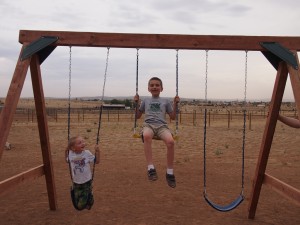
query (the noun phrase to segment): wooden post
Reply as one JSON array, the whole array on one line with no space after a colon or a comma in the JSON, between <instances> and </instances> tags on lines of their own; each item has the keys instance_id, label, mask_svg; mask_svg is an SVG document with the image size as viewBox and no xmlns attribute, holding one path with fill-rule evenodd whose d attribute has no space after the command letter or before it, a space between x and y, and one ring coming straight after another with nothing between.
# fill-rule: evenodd
<instances>
[{"instance_id":1,"label":"wooden post","mask_svg":"<svg viewBox=\"0 0 300 225\"><path fill-rule=\"evenodd\" d=\"M47 189L48 195L49 206L51 210L57 210L56 193L53 168L51 155L49 135L47 120L47 116L46 112L45 101L43 90L41 74L39 60L38 56L35 54L32 58L30 65L30 69L31 73L33 90L34 95L35 103L37 118L42 154Z\"/></svg>"},{"instance_id":2,"label":"wooden post","mask_svg":"<svg viewBox=\"0 0 300 225\"><path fill-rule=\"evenodd\" d=\"M248 218L253 219L255 216L257 206L262 185L270 151L275 130L278 116L281 103L286 83L288 72L286 63L282 62L279 65L279 66L274 87L271 101L270 106L270 112L266 124L261 145L260 151L255 174L254 178L252 191L250 197L250 202L248 210Z\"/></svg>"},{"instance_id":3,"label":"wooden post","mask_svg":"<svg viewBox=\"0 0 300 225\"><path fill-rule=\"evenodd\" d=\"M299 69L297 70L293 69L289 64L288 67L288 71L290 75L290 79L293 92L298 114L298 118L300 121L300 74ZM299 66L299 60L298 56L297 51L292 51L294 54L297 60Z\"/></svg>"},{"instance_id":4,"label":"wooden post","mask_svg":"<svg viewBox=\"0 0 300 225\"><path fill-rule=\"evenodd\" d=\"M228 109L227 113L228 111L227 116L228 114L228 129L230 129L230 111Z\"/></svg>"},{"instance_id":5,"label":"wooden post","mask_svg":"<svg viewBox=\"0 0 300 225\"><path fill-rule=\"evenodd\" d=\"M34 120L34 110L31 109L31 122L35 121Z\"/></svg>"},{"instance_id":6,"label":"wooden post","mask_svg":"<svg viewBox=\"0 0 300 225\"><path fill-rule=\"evenodd\" d=\"M253 129L252 128L252 113L250 113L249 116L249 130Z\"/></svg>"},{"instance_id":7,"label":"wooden post","mask_svg":"<svg viewBox=\"0 0 300 225\"><path fill-rule=\"evenodd\" d=\"M8 137L9 133L13 120L14 115L16 111L17 106L21 93L23 87L27 72L29 67L30 59L29 59L22 61L18 60L16 66L10 86L5 101L4 106L2 109L0 116L0 160L1 160L3 152L4 147ZM25 46L25 45L26 44L24 44L21 51L21 53Z\"/></svg>"},{"instance_id":8,"label":"wooden post","mask_svg":"<svg viewBox=\"0 0 300 225\"><path fill-rule=\"evenodd\" d=\"M193 126L196 126L196 110L193 110Z\"/></svg>"},{"instance_id":9,"label":"wooden post","mask_svg":"<svg viewBox=\"0 0 300 225\"><path fill-rule=\"evenodd\" d=\"M27 112L27 122L31 121L30 120L30 109L28 107Z\"/></svg>"}]
</instances>

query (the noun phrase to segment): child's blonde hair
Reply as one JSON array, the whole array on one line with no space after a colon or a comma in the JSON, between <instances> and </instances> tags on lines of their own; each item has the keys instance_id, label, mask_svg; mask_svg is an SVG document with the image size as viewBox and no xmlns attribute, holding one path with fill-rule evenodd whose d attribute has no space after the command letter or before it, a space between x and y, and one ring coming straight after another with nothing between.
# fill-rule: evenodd
<instances>
[{"instance_id":1,"label":"child's blonde hair","mask_svg":"<svg viewBox=\"0 0 300 225\"><path fill-rule=\"evenodd\" d=\"M71 137L68 142L67 150L69 150L75 145L76 141L76 139L80 136L73 136L75 137Z\"/></svg>"}]
</instances>

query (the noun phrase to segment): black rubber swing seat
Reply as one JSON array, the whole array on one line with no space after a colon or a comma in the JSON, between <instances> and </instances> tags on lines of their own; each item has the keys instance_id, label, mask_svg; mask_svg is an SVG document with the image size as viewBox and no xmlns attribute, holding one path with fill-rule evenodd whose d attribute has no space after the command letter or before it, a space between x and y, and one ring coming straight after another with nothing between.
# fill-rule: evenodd
<instances>
[{"instance_id":1,"label":"black rubber swing seat","mask_svg":"<svg viewBox=\"0 0 300 225\"><path fill-rule=\"evenodd\" d=\"M223 212L227 212L232 210L239 206L243 201L244 200L244 196L241 194L232 202L230 204L222 206L220 205L218 205L214 203L208 198L207 194L204 193L204 197L207 203L213 208L219 211Z\"/></svg>"}]
</instances>

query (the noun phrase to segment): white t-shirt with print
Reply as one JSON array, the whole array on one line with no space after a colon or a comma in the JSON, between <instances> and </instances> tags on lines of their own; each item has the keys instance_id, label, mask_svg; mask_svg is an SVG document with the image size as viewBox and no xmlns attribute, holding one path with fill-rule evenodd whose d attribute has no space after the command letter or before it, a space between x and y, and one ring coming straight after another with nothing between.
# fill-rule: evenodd
<instances>
[{"instance_id":1,"label":"white t-shirt with print","mask_svg":"<svg viewBox=\"0 0 300 225\"><path fill-rule=\"evenodd\" d=\"M92 179L92 175L91 170L90 163L94 162L95 158L95 157L89 150L85 150L78 154L70 150L69 153L69 157L71 168L73 182L78 184L82 184Z\"/></svg>"}]
</instances>

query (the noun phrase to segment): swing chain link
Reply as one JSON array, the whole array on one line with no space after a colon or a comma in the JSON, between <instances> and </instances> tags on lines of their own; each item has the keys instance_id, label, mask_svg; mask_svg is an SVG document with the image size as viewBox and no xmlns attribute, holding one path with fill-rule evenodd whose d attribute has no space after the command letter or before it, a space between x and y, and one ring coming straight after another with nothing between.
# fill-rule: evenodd
<instances>
[{"instance_id":1,"label":"swing chain link","mask_svg":"<svg viewBox=\"0 0 300 225\"><path fill-rule=\"evenodd\" d=\"M206 67L205 74L205 101L207 104L207 87L208 83L207 85L208 79L208 51L210 50L206 50L206 64L205 69Z\"/></svg>"},{"instance_id":2,"label":"swing chain link","mask_svg":"<svg viewBox=\"0 0 300 225\"><path fill-rule=\"evenodd\" d=\"M207 128L207 109L205 106L204 119L204 132L203 139L204 137L203 144L203 148L204 166L203 174L204 184L204 195L206 195L206 140L207 132L206 134ZM206 50L205 75L205 102L207 105L207 92L208 70L208 51L210 50Z\"/></svg>"},{"instance_id":3,"label":"swing chain link","mask_svg":"<svg viewBox=\"0 0 300 225\"><path fill-rule=\"evenodd\" d=\"M108 67L109 55L110 48L108 46L107 48L107 52L105 68L104 74L104 78L102 92L101 102L99 114L98 125L97 135L96 140L96 144L98 144L100 140L100 132L102 116L103 107L104 101L105 89L107 74Z\"/></svg>"},{"instance_id":4,"label":"swing chain link","mask_svg":"<svg viewBox=\"0 0 300 225\"><path fill-rule=\"evenodd\" d=\"M138 75L139 69L139 48L137 48L136 51L136 95L138 95L138 77L139 73ZM137 123L137 112L139 104L138 101L134 103L135 105L134 104L135 112L134 126L133 130L134 128L134 135L136 135Z\"/></svg>"},{"instance_id":5,"label":"swing chain link","mask_svg":"<svg viewBox=\"0 0 300 225\"><path fill-rule=\"evenodd\" d=\"M247 85L248 67L248 50L246 50L245 53L245 77L244 84L245 82L244 89L244 112L243 131L242 148L242 186L241 195L243 195L244 187L244 170L245 164L244 160L245 156L245 149L246 131L246 119L247 95Z\"/></svg>"},{"instance_id":6,"label":"swing chain link","mask_svg":"<svg viewBox=\"0 0 300 225\"><path fill-rule=\"evenodd\" d=\"M177 49L176 52L176 96L178 96L178 80L179 68L178 53L179 49Z\"/></svg>"},{"instance_id":7,"label":"swing chain link","mask_svg":"<svg viewBox=\"0 0 300 225\"><path fill-rule=\"evenodd\" d=\"M72 46L69 46L69 85L68 89L69 87L68 100L68 141L70 138L70 120L71 114L70 116L71 112L70 113L71 109L71 85L72 69Z\"/></svg>"},{"instance_id":8,"label":"swing chain link","mask_svg":"<svg viewBox=\"0 0 300 225\"><path fill-rule=\"evenodd\" d=\"M136 55L136 94L138 94L138 78L139 64L139 48L135 49L137 50Z\"/></svg>"},{"instance_id":9,"label":"swing chain link","mask_svg":"<svg viewBox=\"0 0 300 225\"><path fill-rule=\"evenodd\" d=\"M178 96L178 88L179 84L178 86L179 83L178 78L179 80L178 76L179 78L179 57L178 55L179 49L176 49L176 96ZM176 123L175 128L176 126L175 131L175 135L179 134L178 133L178 116L179 112L178 103L176 106L176 117L175 119Z\"/></svg>"},{"instance_id":10,"label":"swing chain link","mask_svg":"<svg viewBox=\"0 0 300 225\"><path fill-rule=\"evenodd\" d=\"M69 142L70 138L70 126L71 120L70 122L71 112L71 87L72 69L72 46L69 46L69 75L68 73L69 79L69 83L68 104L68 135L67 139ZM68 148L68 162L70 177L73 182L73 178L71 170L71 163L69 157L69 152L70 150Z\"/></svg>"},{"instance_id":11,"label":"swing chain link","mask_svg":"<svg viewBox=\"0 0 300 225\"><path fill-rule=\"evenodd\" d=\"M110 49L111 48L107 47L107 53L106 62L104 76L104 80L103 84L102 93L101 103L103 103L105 91L106 80L107 76L108 65L109 59L109 53Z\"/></svg>"},{"instance_id":12,"label":"swing chain link","mask_svg":"<svg viewBox=\"0 0 300 225\"><path fill-rule=\"evenodd\" d=\"M248 71L248 50L246 50L245 53L245 79L244 84L245 82L244 87L244 105L246 108L247 94L247 77L248 73L247 75Z\"/></svg>"}]
</instances>

